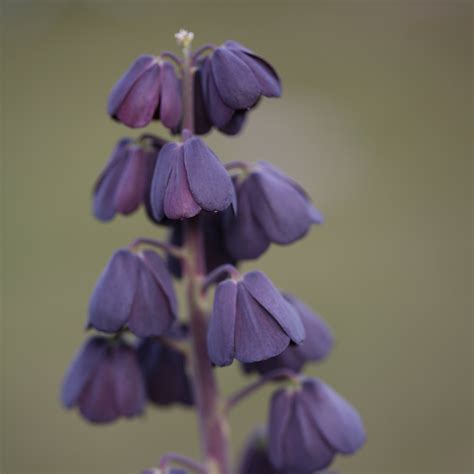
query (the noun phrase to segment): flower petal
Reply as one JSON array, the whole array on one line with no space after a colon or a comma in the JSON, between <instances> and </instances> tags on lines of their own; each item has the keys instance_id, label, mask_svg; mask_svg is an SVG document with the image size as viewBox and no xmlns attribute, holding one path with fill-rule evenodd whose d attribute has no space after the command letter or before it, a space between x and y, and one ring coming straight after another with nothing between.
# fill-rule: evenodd
<instances>
[{"instance_id":1,"label":"flower petal","mask_svg":"<svg viewBox=\"0 0 474 474\"><path fill-rule=\"evenodd\" d=\"M204 143L201 139L194 137L185 141L183 146L184 150L184 162L190 189L193 197L200 207L209 211L221 211L229 207L234 198L235 193L230 176L217 156Z\"/></svg>"},{"instance_id":2,"label":"flower petal","mask_svg":"<svg viewBox=\"0 0 474 474\"><path fill-rule=\"evenodd\" d=\"M281 468L284 463L284 452L283 450L285 437L292 412L294 401L294 391L285 389L280 389L273 393L270 403L269 411L268 434L268 452L270 460L277 468Z\"/></svg>"},{"instance_id":3,"label":"flower petal","mask_svg":"<svg viewBox=\"0 0 474 474\"><path fill-rule=\"evenodd\" d=\"M242 283L248 291L255 299L261 305L271 314L294 343L300 344L304 340L305 332L301 319L297 313L283 297L266 275L259 271L253 271L245 274Z\"/></svg>"},{"instance_id":4,"label":"flower petal","mask_svg":"<svg viewBox=\"0 0 474 474\"><path fill-rule=\"evenodd\" d=\"M167 128L172 129L176 128L180 122L182 114L182 104L180 86L174 67L169 62L165 61L161 64L160 79L161 86L160 97L160 120Z\"/></svg>"},{"instance_id":5,"label":"flower petal","mask_svg":"<svg viewBox=\"0 0 474 474\"><path fill-rule=\"evenodd\" d=\"M126 249L121 249L116 251L102 273L96 285L89 304L89 312L88 327L93 327L100 331L109 332L116 332L125 324L129 316L133 303L138 282L139 262L138 257Z\"/></svg>"},{"instance_id":6,"label":"flower petal","mask_svg":"<svg viewBox=\"0 0 474 474\"><path fill-rule=\"evenodd\" d=\"M207 341L209 357L213 363L219 366L225 366L231 364L234 358L235 348L235 326L237 295L237 284L232 280L227 280L218 284L215 294L213 308L208 330Z\"/></svg>"},{"instance_id":7,"label":"flower petal","mask_svg":"<svg viewBox=\"0 0 474 474\"><path fill-rule=\"evenodd\" d=\"M247 110L237 110L233 115L229 122L224 126L219 128L220 131L228 135L232 136L236 135L240 133L246 121L247 115Z\"/></svg>"}]
</instances>

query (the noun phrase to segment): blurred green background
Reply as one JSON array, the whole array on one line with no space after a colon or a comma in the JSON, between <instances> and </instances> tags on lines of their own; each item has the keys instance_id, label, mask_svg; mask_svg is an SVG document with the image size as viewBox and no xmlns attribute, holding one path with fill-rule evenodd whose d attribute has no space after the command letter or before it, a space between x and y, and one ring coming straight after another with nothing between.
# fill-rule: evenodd
<instances>
[{"instance_id":1,"label":"blurred green background","mask_svg":"<svg viewBox=\"0 0 474 474\"><path fill-rule=\"evenodd\" d=\"M112 252L138 236L164 236L141 214L104 224L95 221L90 214L92 184L119 137L139 134L109 120L104 108L111 87L137 55L175 48L173 35L181 26L195 32L197 44L236 39L273 62L284 82L282 100L264 100L252 114L244 133L236 139L213 134L207 141L224 161L269 159L302 182L326 218L325 225L315 229L306 239L288 248L272 247L262 260L244 266L263 269L280 287L297 294L326 318L336 334L337 344L330 359L307 370L324 378L361 410L368 432L368 444L353 458L339 458L334 467L344 473L472 473L472 253L471 148L472 126L472 3L455 1L169 2L56 1L3 1L2 29L3 41L3 154L3 261L1 473L31 473L132 473L156 463L162 452L174 450L197 456L194 413L179 409L164 411L150 408L144 418L100 427L89 425L74 412L64 412L57 399L62 375L81 342L89 295L99 274ZM253 426L266 420L268 390L241 405L231 417L235 453ZM218 372L223 393L229 393L245 382L236 364ZM156 123L147 130L165 133Z\"/></svg>"}]
</instances>

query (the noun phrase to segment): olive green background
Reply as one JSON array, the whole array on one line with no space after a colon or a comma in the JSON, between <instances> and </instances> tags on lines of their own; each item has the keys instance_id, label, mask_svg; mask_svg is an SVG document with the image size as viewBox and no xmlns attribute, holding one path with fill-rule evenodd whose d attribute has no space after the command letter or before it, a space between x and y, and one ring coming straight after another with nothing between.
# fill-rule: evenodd
<instances>
[{"instance_id":1,"label":"olive green background","mask_svg":"<svg viewBox=\"0 0 474 474\"><path fill-rule=\"evenodd\" d=\"M198 456L194 414L190 411L149 409L143 418L97 427L62 409L57 396L63 374L83 338L88 298L96 279L112 252L138 236L164 236L141 213L102 225L90 215L91 187L118 138L139 133L109 120L104 109L111 86L137 55L175 48L173 34L182 26L195 32L197 44L236 39L273 62L284 82L283 99L261 101L241 136L232 139L214 133L207 141L224 161L269 159L300 181L326 216L326 222L292 247L273 247L261 260L244 266L263 269L279 286L298 295L326 318L336 334L337 343L329 360L307 371L322 377L360 409L368 431L368 444L354 457L338 459L334 467L344 473L472 473L472 205L471 194L472 80L472 3L458 1L188 2L44 1L4 1L2 5L2 161L3 207L1 431L1 474L37 473L133 473L157 463L160 454L171 449ZM238 407L231 419L235 453L252 427L266 420L268 389ZM227 394L245 382L236 364L218 372L223 392ZM146 130L165 133L156 123Z\"/></svg>"}]
</instances>

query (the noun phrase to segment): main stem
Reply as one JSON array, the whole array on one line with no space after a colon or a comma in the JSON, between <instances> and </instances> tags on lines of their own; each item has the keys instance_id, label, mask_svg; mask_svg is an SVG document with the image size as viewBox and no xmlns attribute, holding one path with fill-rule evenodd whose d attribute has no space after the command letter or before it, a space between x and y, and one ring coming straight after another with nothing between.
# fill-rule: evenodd
<instances>
[{"instance_id":1,"label":"main stem","mask_svg":"<svg viewBox=\"0 0 474 474\"><path fill-rule=\"evenodd\" d=\"M230 474L230 469L227 420L224 412L212 366L207 350L207 316L203 308L201 285L206 273L203 237L199 216L185 221L184 230L184 236L186 256L184 260L184 270L186 281L186 288L190 314L190 324L192 343L192 360L193 385L196 407L198 413L200 434L203 454L209 474ZM183 127L193 133L193 79L191 66L191 56L189 50L185 50L185 60L183 70L183 94L184 108Z\"/></svg>"}]
</instances>

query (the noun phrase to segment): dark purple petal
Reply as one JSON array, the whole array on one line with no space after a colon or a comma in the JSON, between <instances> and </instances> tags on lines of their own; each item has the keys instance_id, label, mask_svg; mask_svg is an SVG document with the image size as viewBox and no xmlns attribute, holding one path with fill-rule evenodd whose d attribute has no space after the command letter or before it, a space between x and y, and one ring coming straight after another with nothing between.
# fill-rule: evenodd
<instances>
[{"instance_id":1,"label":"dark purple petal","mask_svg":"<svg viewBox=\"0 0 474 474\"><path fill-rule=\"evenodd\" d=\"M62 387L61 397L63 405L67 408L71 408L77 401L85 385L92 376L106 353L107 347L107 339L100 337L91 337L80 349L76 355L64 379Z\"/></svg>"},{"instance_id":2,"label":"dark purple petal","mask_svg":"<svg viewBox=\"0 0 474 474\"><path fill-rule=\"evenodd\" d=\"M153 215L159 222L164 216L164 202L166 190L169 180L172 168L177 158L176 157L179 147L179 145L173 142L168 142L161 150L158 156L151 184L150 197L150 202Z\"/></svg>"},{"instance_id":3,"label":"dark purple petal","mask_svg":"<svg viewBox=\"0 0 474 474\"><path fill-rule=\"evenodd\" d=\"M277 369L281 369L283 368L292 370L294 372L299 372L302 368L307 360L298 350L305 342L297 346L291 345L279 355L265 360L251 363L242 364L242 367L245 373L257 372L262 375L266 374Z\"/></svg>"},{"instance_id":4,"label":"dark purple petal","mask_svg":"<svg viewBox=\"0 0 474 474\"><path fill-rule=\"evenodd\" d=\"M188 174L185 165L184 147L181 143L177 148L171 168L169 179L166 188L164 199L164 212L167 217L171 219L180 219L193 217L199 213L201 208L195 199L193 194L190 189L190 184L188 180L189 172Z\"/></svg>"},{"instance_id":5,"label":"dark purple petal","mask_svg":"<svg viewBox=\"0 0 474 474\"><path fill-rule=\"evenodd\" d=\"M212 72L219 95L227 106L234 110L251 108L258 100L260 95L260 86L255 76L250 68L233 52L225 48L220 47L215 50L211 59Z\"/></svg>"},{"instance_id":6,"label":"dark purple petal","mask_svg":"<svg viewBox=\"0 0 474 474\"><path fill-rule=\"evenodd\" d=\"M132 142L128 139L122 139L117 145L111 155L107 164L96 182L94 187L93 206L93 212L96 218L102 221L107 221L112 219L116 213L114 202L116 190L126 163L129 144Z\"/></svg>"},{"instance_id":7,"label":"dark purple petal","mask_svg":"<svg viewBox=\"0 0 474 474\"><path fill-rule=\"evenodd\" d=\"M126 215L135 211L142 203L149 178L148 173L149 169L147 152L138 146L134 146L130 148L126 163L121 174L121 178L117 184L114 200L115 209L119 212Z\"/></svg>"},{"instance_id":8,"label":"dark purple petal","mask_svg":"<svg viewBox=\"0 0 474 474\"><path fill-rule=\"evenodd\" d=\"M306 305L301 301L293 296L288 294L284 294L284 298L295 308L302 321L306 334L305 340L300 345L289 348L299 354L303 360L307 361L312 360L319 360L325 357L331 351L333 344L333 336L330 328L320 316L316 314Z\"/></svg>"},{"instance_id":9,"label":"dark purple petal","mask_svg":"<svg viewBox=\"0 0 474 474\"><path fill-rule=\"evenodd\" d=\"M229 207L234 198L235 194L232 182L228 173L219 159L204 143L200 138L194 137L186 141L183 146L184 150L184 161L190 190L195 201L202 208L209 211L221 211Z\"/></svg>"},{"instance_id":10,"label":"dark purple petal","mask_svg":"<svg viewBox=\"0 0 474 474\"><path fill-rule=\"evenodd\" d=\"M175 318L171 312L167 296L163 290L159 285L154 275L147 265L142 262L140 267L137 287L128 322L129 329L136 335L140 337L147 337L160 335L170 328Z\"/></svg>"},{"instance_id":11,"label":"dark purple petal","mask_svg":"<svg viewBox=\"0 0 474 474\"><path fill-rule=\"evenodd\" d=\"M114 115L116 118L129 127L136 128L143 127L149 124L153 118L159 102L160 92L160 67L157 63L152 65L137 79L117 109Z\"/></svg>"},{"instance_id":12,"label":"dark purple petal","mask_svg":"<svg viewBox=\"0 0 474 474\"><path fill-rule=\"evenodd\" d=\"M126 417L132 417L141 414L145 407L146 400L144 383L140 367L138 361L137 354L134 349L123 344L115 348L112 356L115 373L115 384L113 388L115 393L116 406L120 415Z\"/></svg>"},{"instance_id":13,"label":"dark purple petal","mask_svg":"<svg viewBox=\"0 0 474 474\"><path fill-rule=\"evenodd\" d=\"M263 232L258 222L254 217L252 210L252 202L250 198L249 188L253 184L247 179L237 185L236 189L237 195L237 212L236 214L231 210L226 211L224 215L224 234L226 247L230 255L237 260L258 258L261 255L268 249L270 242Z\"/></svg>"},{"instance_id":14,"label":"dark purple petal","mask_svg":"<svg viewBox=\"0 0 474 474\"><path fill-rule=\"evenodd\" d=\"M118 110L128 93L140 76L142 76L152 65L156 64L157 59L153 56L149 55L142 55L137 58L130 66L129 68L114 86L110 94L108 104L108 115L115 117Z\"/></svg>"},{"instance_id":15,"label":"dark purple petal","mask_svg":"<svg viewBox=\"0 0 474 474\"><path fill-rule=\"evenodd\" d=\"M207 87L207 83L204 87L203 80L202 65L196 71L194 75L194 133L199 135L208 133L212 127L207 111L206 100L207 89L203 89Z\"/></svg>"},{"instance_id":16,"label":"dark purple petal","mask_svg":"<svg viewBox=\"0 0 474 474\"><path fill-rule=\"evenodd\" d=\"M268 453L272 464L278 468L284 465L285 458L284 447L284 443L288 425L291 418L294 401L294 391L284 389L280 389L275 392L271 398L269 412L268 435Z\"/></svg>"},{"instance_id":17,"label":"dark purple petal","mask_svg":"<svg viewBox=\"0 0 474 474\"><path fill-rule=\"evenodd\" d=\"M205 96L207 112L209 118L214 125L218 127L224 127L232 118L234 110L226 105L223 101L218 91L211 69L210 61L207 61L204 65L202 69L203 90L206 90Z\"/></svg>"},{"instance_id":18,"label":"dark purple petal","mask_svg":"<svg viewBox=\"0 0 474 474\"><path fill-rule=\"evenodd\" d=\"M270 280L261 271L253 271L245 274L242 283L248 291L262 307L266 309L280 325L293 342L299 344L304 340L305 332L303 325L299 316L295 310L286 302L280 292L274 286Z\"/></svg>"},{"instance_id":19,"label":"dark purple petal","mask_svg":"<svg viewBox=\"0 0 474 474\"><path fill-rule=\"evenodd\" d=\"M266 445L266 440L262 430L258 430L251 435L244 448L240 456L240 460L237 474L284 474L273 466L269 460Z\"/></svg>"},{"instance_id":20,"label":"dark purple petal","mask_svg":"<svg viewBox=\"0 0 474 474\"><path fill-rule=\"evenodd\" d=\"M227 280L218 284L215 294L212 314L209 323L207 341L209 357L213 363L219 366L225 366L231 364L233 360L235 351L234 342L235 336L237 293L237 284L232 280Z\"/></svg>"},{"instance_id":21,"label":"dark purple petal","mask_svg":"<svg viewBox=\"0 0 474 474\"><path fill-rule=\"evenodd\" d=\"M116 251L107 265L100 277L97 283L91 298L89 306L89 312L88 327L93 327L100 331L109 332L116 332L126 323L133 303L137 287L139 270L140 263L137 256L125 249L121 249Z\"/></svg>"},{"instance_id":22,"label":"dark purple petal","mask_svg":"<svg viewBox=\"0 0 474 474\"><path fill-rule=\"evenodd\" d=\"M237 305L237 310L235 326L235 358L242 362L253 362L269 358L280 354L288 346L290 339L270 313L253 298L241 282L238 286Z\"/></svg>"},{"instance_id":23,"label":"dark purple petal","mask_svg":"<svg viewBox=\"0 0 474 474\"><path fill-rule=\"evenodd\" d=\"M360 416L354 408L340 395L333 389L319 379L308 379L304 382L305 396L305 403L308 413L317 425L326 440L334 449L342 453L351 454L358 450L365 443L366 437L364 426Z\"/></svg>"},{"instance_id":24,"label":"dark purple petal","mask_svg":"<svg viewBox=\"0 0 474 474\"><path fill-rule=\"evenodd\" d=\"M105 357L98 367L93 377L87 383L78 400L78 406L81 413L85 418L92 422L101 423L105 423L113 421L119 417L120 413L116 403L114 390L115 382L115 369L113 361L110 357Z\"/></svg>"},{"instance_id":25,"label":"dark purple petal","mask_svg":"<svg viewBox=\"0 0 474 474\"><path fill-rule=\"evenodd\" d=\"M267 173L256 172L253 173L255 184L250 190L254 205L253 212L257 216L262 227L268 238L273 242L281 244L289 244L304 236L308 231L311 224L307 209L307 201L302 197L300 193L283 181L278 179Z\"/></svg>"},{"instance_id":26,"label":"dark purple petal","mask_svg":"<svg viewBox=\"0 0 474 474\"><path fill-rule=\"evenodd\" d=\"M247 111L237 110L233 115L230 121L224 126L219 128L220 131L226 134L231 136L236 135L241 131L246 121L247 115Z\"/></svg>"},{"instance_id":27,"label":"dark purple petal","mask_svg":"<svg viewBox=\"0 0 474 474\"><path fill-rule=\"evenodd\" d=\"M182 114L182 106L181 93L178 79L176 75L174 67L169 62L165 61L161 64L160 81L161 85L160 98L160 120L167 128L172 129L176 128L180 122Z\"/></svg>"},{"instance_id":28,"label":"dark purple petal","mask_svg":"<svg viewBox=\"0 0 474 474\"><path fill-rule=\"evenodd\" d=\"M157 283L162 289L167 299L172 318L176 318L178 310L178 304L172 281L170 274L168 271L165 261L155 252L150 250L145 250L142 254L143 260L155 278Z\"/></svg>"}]
</instances>

